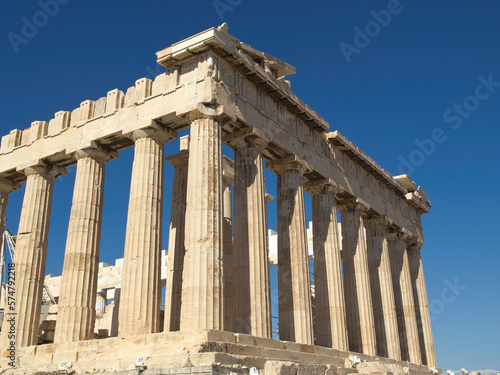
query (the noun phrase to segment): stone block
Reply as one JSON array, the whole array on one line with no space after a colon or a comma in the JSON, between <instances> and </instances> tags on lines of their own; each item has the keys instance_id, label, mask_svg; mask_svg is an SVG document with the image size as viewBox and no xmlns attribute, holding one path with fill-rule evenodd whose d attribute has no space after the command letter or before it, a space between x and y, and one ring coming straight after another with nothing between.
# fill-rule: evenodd
<instances>
[{"instance_id":1,"label":"stone block","mask_svg":"<svg viewBox=\"0 0 500 375\"><path fill-rule=\"evenodd\" d=\"M297 375L298 368L296 364L292 362L278 361L267 361L264 368L264 375Z\"/></svg>"},{"instance_id":2,"label":"stone block","mask_svg":"<svg viewBox=\"0 0 500 375\"><path fill-rule=\"evenodd\" d=\"M261 350L264 349L257 346L252 345L232 344L228 344L226 345L227 351L228 353L237 355L254 356L261 356Z\"/></svg>"},{"instance_id":3,"label":"stone block","mask_svg":"<svg viewBox=\"0 0 500 375\"><path fill-rule=\"evenodd\" d=\"M334 365L327 365L326 372L325 370L325 375L341 375L338 367Z\"/></svg>"},{"instance_id":4,"label":"stone block","mask_svg":"<svg viewBox=\"0 0 500 375\"><path fill-rule=\"evenodd\" d=\"M48 365L53 363L53 354L51 353L47 353L45 354L38 354L35 356L34 357L34 362L32 362L36 365Z\"/></svg>"},{"instance_id":5,"label":"stone block","mask_svg":"<svg viewBox=\"0 0 500 375\"><path fill-rule=\"evenodd\" d=\"M34 356L28 355L24 356L20 356L17 358L20 367L25 367L30 366L33 364L34 360Z\"/></svg>"},{"instance_id":6,"label":"stone block","mask_svg":"<svg viewBox=\"0 0 500 375\"><path fill-rule=\"evenodd\" d=\"M311 363L300 363L298 364L297 365L297 375L325 375L328 366L324 365Z\"/></svg>"},{"instance_id":7,"label":"stone block","mask_svg":"<svg viewBox=\"0 0 500 375\"><path fill-rule=\"evenodd\" d=\"M256 345L262 347L268 348L281 349L285 349L285 343L282 341L274 339L257 337L254 337L255 346Z\"/></svg>"},{"instance_id":8,"label":"stone block","mask_svg":"<svg viewBox=\"0 0 500 375\"><path fill-rule=\"evenodd\" d=\"M231 332L224 331L210 330L209 330L208 329L206 339L207 337L207 341L218 341L230 343L236 343L237 341L238 334L235 334Z\"/></svg>"},{"instance_id":9,"label":"stone block","mask_svg":"<svg viewBox=\"0 0 500 375\"><path fill-rule=\"evenodd\" d=\"M300 350L305 353L315 353L315 346L311 345L301 345Z\"/></svg>"},{"instance_id":10,"label":"stone block","mask_svg":"<svg viewBox=\"0 0 500 375\"><path fill-rule=\"evenodd\" d=\"M235 334L237 344L238 343L244 345L255 345L255 339L253 336L246 334L236 333L238 334Z\"/></svg>"},{"instance_id":11,"label":"stone block","mask_svg":"<svg viewBox=\"0 0 500 375\"><path fill-rule=\"evenodd\" d=\"M394 375L391 371L387 366L382 363L378 362L363 362L359 364L356 367L358 374L363 375Z\"/></svg>"},{"instance_id":12,"label":"stone block","mask_svg":"<svg viewBox=\"0 0 500 375\"><path fill-rule=\"evenodd\" d=\"M85 350L80 350L78 353L78 361L81 362L93 362L97 360L97 352L99 352L95 349L83 349Z\"/></svg>"},{"instance_id":13,"label":"stone block","mask_svg":"<svg viewBox=\"0 0 500 375\"><path fill-rule=\"evenodd\" d=\"M301 347L302 345L300 344L288 341L285 341L284 343L285 345L285 349L291 351L299 352L301 351Z\"/></svg>"},{"instance_id":14,"label":"stone block","mask_svg":"<svg viewBox=\"0 0 500 375\"><path fill-rule=\"evenodd\" d=\"M47 344L45 345L41 345L37 346L36 353L37 358L38 356L46 354L52 354L55 352L56 346L57 345L51 344Z\"/></svg>"}]
</instances>

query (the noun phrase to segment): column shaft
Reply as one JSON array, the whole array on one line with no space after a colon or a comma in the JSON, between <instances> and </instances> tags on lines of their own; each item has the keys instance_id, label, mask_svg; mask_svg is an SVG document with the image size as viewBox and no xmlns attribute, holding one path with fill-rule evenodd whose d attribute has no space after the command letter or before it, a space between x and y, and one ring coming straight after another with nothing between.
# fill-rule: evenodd
<instances>
[{"instance_id":1,"label":"column shaft","mask_svg":"<svg viewBox=\"0 0 500 375\"><path fill-rule=\"evenodd\" d=\"M265 205L265 190L262 152L268 142L264 139L253 136L240 138L234 138L230 144L235 148L235 159L234 168L235 180L234 191L235 197L233 264L233 274L238 276L234 278L236 304L235 305L235 331L261 337L271 337L270 285L267 253L268 249L266 212Z\"/></svg>"},{"instance_id":2,"label":"column shaft","mask_svg":"<svg viewBox=\"0 0 500 375\"><path fill-rule=\"evenodd\" d=\"M184 263L185 247L184 243L185 233L186 197L188 166L188 150L183 150L179 154L167 157L166 160L172 164L175 168L172 192L171 214L169 236L168 259L168 269L166 277L165 305L164 326L164 331L178 331L180 328L180 322L182 287L182 276Z\"/></svg>"},{"instance_id":3,"label":"column shaft","mask_svg":"<svg viewBox=\"0 0 500 375\"><path fill-rule=\"evenodd\" d=\"M281 340L294 341L298 343L314 345L311 297L310 280L303 189L303 173L310 168L302 159L293 156L268 163L267 167L277 174L278 236L278 285L279 295L278 299L279 313L279 336Z\"/></svg>"},{"instance_id":4,"label":"column shaft","mask_svg":"<svg viewBox=\"0 0 500 375\"><path fill-rule=\"evenodd\" d=\"M100 243L104 186L105 163L112 157L96 149L76 152L78 159L72 206L69 223L67 239L58 306L57 322L54 342L58 343L92 339L94 338L95 313Z\"/></svg>"},{"instance_id":5,"label":"column shaft","mask_svg":"<svg viewBox=\"0 0 500 375\"><path fill-rule=\"evenodd\" d=\"M159 320L161 292L160 285L162 230L163 184L164 167L163 163L164 149L164 144L175 137L161 130L149 129L134 132L135 150L132 172L129 204L125 245L121 295L119 317L119 336L159 332Z\"/></svg>"},{"instance_id":6,"label":"column shaft","mask_svg":"<svg viewBox=\"0 0 500 375\"><path fill-rule=\"evenodd\" d=\"M197 117L191 122L190 155L189 159L186 216L186 250L184 264L182 292L181 325L181 331L208 329L223 330L223 261L223 240L222 161L221 123L212 118L201 118Z\"/></svg>"},{"instance_id":7,"label":"column shaft","mask_svg":"<svg viewBox=\"0 0 500 375\"><path fill-rule=\"evenodd\" d=\"M27 179L17 238L14 258L16 277L16 299L15 304L16 324L16 339L18 348L37 344L46 260L51 208L54 178L64 172L58 168L50 169L46 167L34 167L26 169Z\"/></svg>"},{"instance_id":8,"label":"column shaft","mask_svg":"<svg viewBox=\"0 0 500 375\"><path fill-rule=\"evenodd\" d=\"M370 285L366 239L362 216L362 211L364 207L354 202L350 202L340 206L342 230L343 238L342 243L345 297L349 345L350 350L370 355L376 355L376 337L371 294Z\"/></svg>"},{"instance_id":9,"label":"column shaft","mask_svg":"<svg viewBox=\"0 0 500 375\"><path fill-rule=\"evenodd\" d=\"M233 161L227 157L223 157L223 290L224 302L223 300L224 322L223 327L225 331L234 332L234 313L236 306L237 300L234 296L233 271L233 229L232 206L232 187L234 183L234 172Z\"/></svg>"},{"instance_id":10,"label":"column shaft","mask_svg":"<svg viewBox=\"0 0 500 375\"><path fill-rule=\"evenodd\" d=\"M419 333L419 339L422 356L422 363L435 367L437 366L435 353L433 336L429 311L428 300L426 289L424 274L419 245L415 244L416 245L411 245L407 248L413 289L414 300L416 307L417 322Z\"/></svg>"},{"instance_id":11,"label":"column shaft","mask_svg":"<svg viewBox=\"0 0 500 375\"><path fill-rule=\"evenodd\" d=\"M344 351L348 351L348 343L341 258L340 235L338 228L335 195L337 189L330 185L323 184L307 190L312 196L313 241L314 261L316 328L316 344L321 346L330 347Z\"/></svg>"},{"instance_id":12,"label":"column shaft","mask_svg":"<svg viewBox=\"0 0 500 375\"><path fill-rule=\"evenodd\" d=\"M397 360L401 360L401 353L396 312L388 248L386 236L386 223L381 216L371 220L365 220L364 223L366 228L370 281L376 333L377 349L377 355Z\"/></svg>"},{"instance_id":13,"label":"column shaft","mask_svg":"<svg viewBox=\"0 0 500 375\"><path fill-rule=\"evenodd\" d=\"M396 232L389 235L388 245L391 263L391 268L399 332L402 356L402 360L407 360L413 363L421 364L421 356L418 338L418 331L416 317L416 312L411 283L408 255L406 248L406 235L401 232Z\"/></svg>"}]
</instances>

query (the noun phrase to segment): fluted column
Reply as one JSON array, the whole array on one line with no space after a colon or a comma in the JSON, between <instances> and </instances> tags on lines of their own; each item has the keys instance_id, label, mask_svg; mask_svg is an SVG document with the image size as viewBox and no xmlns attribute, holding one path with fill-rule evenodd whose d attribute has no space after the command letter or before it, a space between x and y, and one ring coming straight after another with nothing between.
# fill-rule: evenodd
<instances>
[{"instance_id":1,"label":"fluted column","mask_svg":"<svg viewBox=\"0 0 500 375\"><path fill-rule=\"evenodd\" d=\"M408 254L406 250L406 240L408 237L407 231L403 230L397 230L388 234L388 247L389 251L397 316L402 356L402 359L418 364L422 364L418 334L418 330L416 318L416 312L412 288L408 258Z\"/></svg>"},{"instance_id":2,"label":"fluted column","mask_svg":"<svg viewBox=\"0 0 500 375\"><path fill-rule=\"evenodd\" d=\"M340 234L338 230L335 194L339 191L334 181L327 179L307 184L305 189L312 197L312 218L314 261L316 327L316 344L322 346L333 348L344 351L348 351L348 343L341 259Z\"/></svg>"},{"instance_id":3,"label":"fluted column","mask_svg":"<svg viewBox=\"0 0 500 375\"><path fill-rule=\"evenodd\" d=\"M422 356L422 362L427 365L437 367L433 336L429 311L428 300L426 289L424 274L420 250L422 243L414 240L411 238L407 244L407 248L414 300L416 307L417 322L419 333L419 339Z\"/></svg>"},{"instance_id":4,"label":"fluted column","mask_svg":"<svg viewBox=\"0 0 500 375\"><path fill-rule=\"evenodd\" d=\"M364 222L366 230L371 291L374 315L378 355L396 360L401 360L401 353L396 312L388 248L387 239L387 227L390 223L386 216L377 215L372 217Z\"/></svg>"},{"instance_id":5,"label":"fluted column","mask_svg":"<svg viewBox=\"0 0 500 375\"><path fill-rule=\"evenodd\" d=\"M293 155L283 159L279 159L266 164L267 168L274 172L277 176L278 251L278 278L279 334L280 339L310 345L314 343L309 266L304 204L303 179L303 174L311 169L307 162L297 156Z\"/></svg>"},{"instance_id":6,"label":"fluted column","mask_svg":"<svg viewBox=\"0 0 500 375\"><path fill-rule=\"evenodd\" d=\"M221 123L217 120L216 115L207 108L206 110L194 111L188 117L191 123L190 142L190 154L188 170L187 202L186 211L186 237L185 241L186 249L184 264L182 292L181 323L180 327L181 331L208 329L222 330L224 325L223 296L223 215Z\"/></svg>"},{"instance_id":7,"label":"fluted column","mask_svg":"<svg viewBox=\"0 0 500 375\"><path fill-rule=\"evenodd\" d=\"M100 316L102 317L105 311L107 301L106 298L106 293L105 291L102 293L96 293L96 305L95 303L96 316Z\"/></svg>"},{"instance_id":8,"label":"fluted column","mask_svg":"<svg viewBox=\"0 0 500 375\"><path fill-rule=\"evenodd\" d=\"M14 257L16 282L15 303L15 327L17 347L24 347L37 344L46 260L54 179L66 172L63 168L44 166L35 166L25 169L27 179L18 232ZM4 317L3 327L11 326L5 321L13 316L7 313ZM2 331L2 343L9 341L6 334L7 330Z\"/></svg>"},{"instance_id":9,"label":"fluted column","mask_svg":"<svg viewBox=\"0 0 500 375\"><path fill-rule=\"evenodd\" d=\"M231 134L225 139L235 152L234 175L234 221L233 269L235 292L235 331L261 337L271 337L270 281L268 264L267 215L265 203L265 190L262 153L269 142L261 133L254 129L249 129Z\"/></svg>"},{"instance_id":10,"label":"fluted column","mask_svg":"<svg viewBox=\"0 0 500 375\"><path fill-rule=\"evenodd\" d=\"M77 151L74 155L78 159L71 212L70 216L58 306L58 314L54 343L69 342L92 339L94 335L96 297L98 272L104 186L105 166L109 160L118 156L116 152L108 153L98 148Z\"/></svg>"},{"instance_id":11,"label":"fluted column","mask_svg":"<svg viewBox=\"0 0 500 375\"><path fill-rule=\"evenodd\" d=\"M162 225L164 158L164 144L175 138L176 134L165 129L147 129L134 131L133 136L135 146L125 243L122 283L119 317L119 336L138 334L154 333L159 331L159 321L161 293L160 281L161 263Z\"/></svg>"},{"instance_id":12,"label":"fluted column","mask_svg":"<svg viewBox=\"0 0 500 375\"><path fill-rule=\"evenodd\" d=\"M349 344L350 350L370 355L376 355L376 338L370 284L366 238L363 223L362 213L368 206L358 199L350 199L342 202L337 208L341 213L342 236L342 249L346 310Z\"/></svg>"},{"instance_id":13,"label":"fluted column","mask_svg":"<svg viewBox=\"0 0 500 375\"><path fill-rule=\"evenodd\" d=\"M230 332L234 332L234 311L237 300L234 296L233 273L233 228L232 205L232 187L234 183L234 162L229 158L225 156L223 158L223 295L224 299L223 303L224 319L223 329Z\"/></svg>"},{"instance_id":14,"label":"fluted column","mask_svg":"<svg viewBox=\"0 0 500 375\"><path fill-rule=\"evenodd\" d=\"M168 255L168 268L166 278L164 326L163 332L180 330L180 321L182 286L182 278L185 250L184 242L185 238L186 193L187 183L189 153L187 148L188 146L189 136L181 138L181 149L180 153L167 157L166 160L174 166L174 177L172 191L172 195Z\"/></svg>"}]
</instances>

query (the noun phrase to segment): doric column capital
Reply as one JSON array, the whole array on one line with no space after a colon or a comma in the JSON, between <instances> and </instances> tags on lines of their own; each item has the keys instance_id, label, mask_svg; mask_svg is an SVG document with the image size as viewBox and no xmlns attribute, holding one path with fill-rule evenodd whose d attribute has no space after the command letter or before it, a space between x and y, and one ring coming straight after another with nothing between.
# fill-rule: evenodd
<instances>
[{"instance_id":1,"label":"doric column capital","mask_svg":"<svg viewBox=\"0 0 500 375\"><path fill-rule=\"evenodd\" d=\"M274 196L270 194L266 193L265 196L265 202L266 204L274 200Z\"/></svg>"},{"instance_id":2,"label":"doric column capital","mask_svg":"<svg viewBox=\"0 0 500 375\"><path fill-rule=\"evenodd\" d=\"M189 157L189 152L186 148L185 150L181 150L179 153L166 157L165 160L171 164L174 168L176 168L180 166L186 166L188 165Z\"/></svg>"},{"instance_id":3,"label":"doric column capital","mask_svg":"<svg viewBox=\"0 0 500 375\"><path fill-rule=\"evenodd\" d=\"M360 198L347 198L349 199L345 199L338 202L337 209L341 214L344 214L350 212L359 211L363 212L366 211L370 208L369 204Z\"/></svg>"},{"instance_id":4,"label":"doric column capital","mask_svg":"<svg viewBox=\"0 0 500 375\"><path fill-rule=\"evenodd\" d=\"M100 144L93 142L94 144L90 147L80 150L76 151L74 155L77 160L84 158L91 158L95 160L101 164L105 164L109 161L118 158L118 152L113 150L108 150Z\"/></svg>"},{"instance_id":5,"label":"doric column capital","mask_svg":"<svg viewBox=\"0 0 500 375\"><path fill-rule=\"evenodd\" d=\"M296 155L292 155L287 157L279 159L274 160L266 163L266 168L270 170L277 175L279 175L287 171L294 170L298 170L302 175L306 172L311 172L313 169L310 164L300 157Z\"/></svg>"},{"instance_id":6,"label":"doric column capital","mask_svg":"<svg viewBox=\"0 0 500 375\"><path fill-rule=\"evenodd\" d=\"M254 147L262 151L266 148L270 141L263 133L258 130L254 128L247 128L227 135L223 137L223 141L232 148L236 150L241 147Z\"/></svg>"},{"instance_id":7,"label":"doric column capital","mask_svg":"<svg viewBox=\"0 0 500 375\"><path fill-rule=\"evenodd\" d=\"M49 180L54 180L59 177L65 175L67 171L66 168L64 168L44 162L40 162L42 163L36 165L30 166L24 169L24 173L27 177L37 174L42 176Z\"/></svg>"},{"instance_id":8,"label":"doric column capital","mask_svg":"<svg viewBox=\"0 0 500 375\"><path fill-rule=\"evenodd\" d=\"M9 194L14 191L20 189L20 184L16 182L3 178L0 177L0 193Z\"/></svg>"},{"instance_id":9,"label":"doric column capital","mask_svg":"<svg viewBox=\"0 0 500 375\"><path fill-rule=\"evenodd\" d=\"M177 132L167 128L158 123L154 122L156 127L150 127L134 131L131 137L136 143L140 139L146 138L150 138L162 146L168 142L177 139Z\"/></svg>"},{"instance_id":10,"label":"doric column capital","mask_svg":"<svg viewBox=\"0 0 500 375\"><path fill-rule=\"evenodd\" d=\"M308 194L312 196L322 194L327 194L336 195L340 191L342 191L342 189L337 182L329 178L313 181L304 184L304 189Z\"/></svg>"},{"instance_id":11,"label":"doric column capital","mask_svg":"<svg viewBox=\"0 0 500 375\"><path fill-rule=\"evenodd\" d=\"M215 108L208 107L207 105L200 103L196 109L189 112L186 116L186 120L190 123L196 120L203 119L212 119L223 122L224 118L224 113L223 106L219 106Z\"/></svg>"},{"instance_id":12,"label":"doric column capital","mask_svg":"<svg viewBox=\"0 0 500 375\"><path fill-rule=\"evenodd\" d=\"M393 224L393 222L391 219L384 215L368 215L364 218L363 223L366 227L370 227L379 226L387 228L389 226Z\"/></svg>"},{"instance_id":13,"label":"doric column capital","mask_svg":"<svg viewBox=\"0 0 500 375\"><path fill-rule=\"evenodd\" d=\"M423 245L423 241L415 237L411 236L410 236L406 239L407 247L410 250L420 250Z\"/></svg>"},{"instance_id":14,"label":"doric column capital","mask_svg":"<svg viewBox=\"0 0 500 375\"><path fill-rule=\"evenodd\" d=\"M388 240L394 240L398 239L402 241L406 241L409 238L410 234L408 230L404 228L398 228L396 229L392 229L388 231L386 236Z\"/></svg>"}]
</instances>

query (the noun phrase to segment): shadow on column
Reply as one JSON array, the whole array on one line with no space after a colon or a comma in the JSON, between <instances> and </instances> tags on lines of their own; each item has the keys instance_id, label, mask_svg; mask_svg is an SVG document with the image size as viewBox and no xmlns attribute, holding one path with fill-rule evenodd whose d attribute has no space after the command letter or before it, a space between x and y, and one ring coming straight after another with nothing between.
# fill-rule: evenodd
<instances>
[{"instance_id":1,"label":"shadow on column","mask_svg":"<svg viewBox=\"0 0 500 375\"><path fill-rule=\"evenodd\" d=\"M390 255L394 294L398 327L400 342L402 361L410 361L408 342L406 332L405 314L404 309L402 291L402 287L400 281L400 276L403 271L403 252L397 251L393 251Z\"/></svg>"},{"instance_id":2,"label":"shadow on column","mask_svg":"<svg viewBox=\"0 0 500 375\"><path fill-rule=\"evenodd\" d=\"M375 316L375 326L377 349L377 355L388 358L389 357L384 320L386 318L383 314L384 311L380 279L379 274L379 269L381 265L381 255L383 247L384 237L378 236L372 236L373 248L368 250L368 259L370 276L370 282L374 315L377 311L383 315Z\"/></svg>"},{"instance_id":3,"label":"shadow on column","mask_svg":"<svg viewBox=\"0 0 500 375\"><path fill-rule=\"evenodd\" d=\"M414 299L416 315L418 331L419 344L421 349L422 363L424 364L428 364L427 354L425 341L422 323L422 318L420 308L420 302L418 293L416 291L417 280L418 274L411 273L411 281Z\"/></svg>"},{"instance_id":4,"label":"shadow on column","mask_svg":"<svg viewBox=\"0 0 500 375\"><path fill-rule=\"evenodd\" d=\"M240 189L239 193L238 202L235 202L234 206L239 208L239 212L234 212L235 217L232 223L244 226L242 228L234 227L236 241L233 248L233 260L235 263L233 277L236 281L232 284L240 286L233 291L234 298L237 302L234 326L235 332L249 334L252 332L251 321L251 310L250 271L249 264L250 260L248 222L248 191L254 183L258 173L258 169L254 164L254 159L251 163L247 162L243 163L245 169L239 172L253 177L250 179L237 179L235 174L235 190ZM238 220L238 215L243 215L246 220ZM234 163L240 163L236 159ZM237 188L236 184L242 184Z\"/></svg>"},{"instance_id":5,"label":"shadow on column","mask_svg":"<svg viewBox=\"0 0 500 375\"><path fill-rule=\"evenodd\" d=\"M348 325L349 332L348 333L349 349L361 353L363 352L362 335L360 321L360 313L358 303L358 287L355 275L355 257L358 250L359 231L361 223L357 220L354 225L357 227L350 229L354 235L351 239L354 250L353 252L346 251L350 246L342 246L343 250L342 253L344 276L344 283L345 293L353 293L346 299L346 313L347 321L352 323ZM345 275L353 275L350 277L346 278ZM347 239L343 237L343 243ZM353 320L356 324L352 324Z\"/></svg>"}]
</instances>

